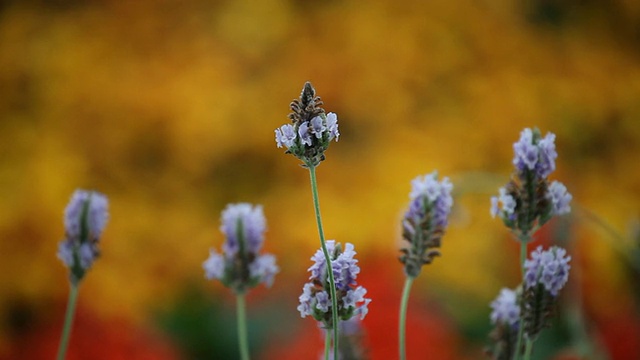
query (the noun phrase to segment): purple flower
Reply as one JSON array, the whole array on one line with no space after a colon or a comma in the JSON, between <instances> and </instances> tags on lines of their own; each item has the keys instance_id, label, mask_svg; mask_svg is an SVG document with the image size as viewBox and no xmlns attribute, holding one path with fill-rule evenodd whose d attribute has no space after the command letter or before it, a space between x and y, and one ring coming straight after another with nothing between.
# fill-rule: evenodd
<instances>
[{"instance_id":1,"label":"purple flower","mask_svg":"<svg viewBox=\"0 0 640 360\"><path fill-rule=\"evenodd\" d=\"M298 134L301 140L302 144L305 144L309 146L312 146L312 138L309 131L309 127L308 122L301 123L298 129Z\"/></svg>"},{"instance_id":2,"label":"purple flower","mask_svg":"<svg viewBox=\"0 0 640 360\"><path fill-rule=\"evenodd\" d=\"M329 140L333 140L334 137L337 142L340 134L338 130L338 121L337 116L335 113L331 112L327 114L326 121L326 127L329 132Z\"/></svg>"},{"instance_id":3,"label":"purple flower","mask_svg":"<svg viewBox=\"0 0 640 360\"><path fill-rule=\"evenodd\" d=\"M514 213L516 206L516 202L514 198L508 194L506 188L502 187L499 190L499 197L491 197L491 214L494 219L496 215L500 215L500 217L506 219L510 219ZM497 206L499 202L502 206Z\"/></svg>"},{"instance_id":4,"label":"purple flower","mask_svg":"<svg viewBox=\"0 0 640 360\"><path fill-rule=\"evenodd\" d=\"M275 256L269 254L265 254L257 257L253 263L249 264L250 276L254 278L260 278L266 287L271 287L274 280L275 275L280 271L276 264Z\"/></svg>"},{"instance_id":5,"label":"purple flower","mask_svg":"<svg viewBox=\"0 0 640 360\"><path fill-rule=\"evenodd\" d=\"M315 307L321 312L323 313L327 313L328 312L330 307L331 307L331 303L329 295L326 291L321 291L317 293L315 297L316 303Z\"/></svg>"},{"instance_id":6,"label":"purple flower","mask_svg":"<svg viewBox=\"0 0 640 360\"><path fill-rule=\"evenodd\" d=\"M509 324L507 325L513 326L518 323L520 316L520 308L517 301L517 295L515 291L507 288L503 288L496 299L491 304L492 311L490 317L491 321L494 325L500 323Z\"/></svg>"},{"instance_id":7,"label":"purple flower","mask_svg":"<svg viewBox=\"0 0 640 360\"><path fill-rule=\"evenodd\" d=\"M108 200L104 195L94 191L89 191L78 189L73 194L64 212L64 221L67 238L75 240L81 237L81 232L83 221L87 232L86 237L93 239L99 239L108 220ZM79 241L84 242L84 240Z\"/></svg>"},{"instance_id":8,"label":"purple flower","mask_svg":"<svg viewBox=\"0 0 640 360\"><path fill-rule=\"evenodd\" d=\"M548 177L555 169L555 160L558 155L555 149L555 134L551 133L547 133L545 137L538 142L540 157L539 161L537 165L537 172L539 177L544 178Z\"/></svg>"},{"instance_id":9,"label":"purple flower","mask_svg":"<svg viewBox=\"0 0 640 360\"><path fill-rule=\"evenodd\" d=\"M566 255L566 250L555 246L545 251L539 246L536 250L531 253L531 259L525 261L525 288L529 289L541 284L551 295L555 297L568 281L570 267L569 262L572 257Z\"/></svg>"},{"instance_id":10,"label":"purple flower","mask_svg":"<svg viewBox=\"0 0 640 360\"><path fill-rule=\"evenodd\" d=\"M311 119L310 123L311 133L315 135L317 139L322 139L323 134L327 128L326 127L323 122L323 121L322 117L318 116L317 116L312 119Z\"/></svg>"},{"instance_id":11,"label":"purple flower","mask_svg":"<svg viewBox=\"0 0 640 360\"><path fill-rule=\"evenodd\" d=\"M520 139L513 145L514 155L513 163L518 170L523 170L526 168L530 170L534 169L538 161L539 155L539 149L534 143L532 129L526 128L521 132Z\"/></svg>"},{"instance_id":12,"label":"purple flower","mask_svg":"<svg viewBox=\"0 0 640 360\"><path fill-rule=\"evenodd\" d=\"M78 283L84 276L86 272L92 265L99 255L98 243L108 220L108 199L102 194L97 192L78 189L72 195L69 203L64 211L65 239L59 244L57 256L71 271L70 279L74 283Z\"/></svg>"},{"instance_id":13,"label":"purple flower","mask_svg":"<svg viewBox=\"0 0 640 360\"><path fill-rule=\"evenodd\" d=\"M263 245L266 222L261 206L253 206L247 203L240 203L236 204L229 204L222 213L220 230L225 235L226 239L222 246L223 253L219 254L214 249L210 249L210 256L203 264L206 279L218 279L226 286L231 288L237 293L242 293L260 283L264 283L269 288L272 284L275 276L279 271L274 256L269 254L260 255L259 252Z\"/></svg>"},{"instance_id":14,"label":"purple flower","mask_svg":"<svg viewBox=\"0 0 640 360\"><path fill-rule=\"evenodd\" d=\"M221 230L225 235L227 240L223 246L223 250L230 255L233 255L240 250L240 241L243 241L243 246L247 248L244 250L253 253L258 253L263 243L266 224L261 205L253 207L249 203L240 203L238 204L229 204L222 213L222 221Z\"/></svg>"},{"instance_id":15,"label":"purple flower","mask_svg":"<svg viewBox=\"0 0 640 360\"><path fill-rule=\"evenodd\" d=\"M299 297L299 304L297 308L302 318L313 315L312 309L314 305L314 296L312 290L315 286L311 283L306 283L303 287L303 293Z\"/></svg>"},{"instance_id":16,"label":"purple flower","mask_svg":"<svg viewBox=\"0 0 640 360\"><path fill-rule=\"evenodd\" d=\"M403 220L403 238L409 243L409 247L402 249L403 254L400 259L405 266L405 273L411 277L416 277L424 264L430 263L434 257L439 255L438 251L432 249L440 247L440 241L448 224L448 219L453 203L451 193L453 186L447 177L443 178L440 182L437 178L437 171L424 176L419 176L412 180L412 189L410 193L410 201L408 209L405 213Z\"/></svg>"},{"instance_id":17,"label":"purple flower","mask_svg":"<svg viewBox=\"0 0 640 360\"><path fill-rule=\"evenodd\" d=\"M304 87L298 99L294 99L290 106L293 112L288 115L293 124L285 125L276 130L276 142L279 147L287 146L287 153L291 154L303 161L305 167L316 166L325 159L325 152L333 138L338 142L339 135L337 118L336 114L332 113L325 114L320 97L316 96L315 90L311 84L307 82Z\"/></svg>"},{"instance_id":18,"label":"purple flower","mask_svg":"<svg viewBox=\"0 0 640 360\"><path fill-rule=\"evenodd\" d=\"M570 203L572 199L572 195L568 193L566 187L561 183L557 181L553 181L550 185L548 189L548 195L552 201L553 207L553 213L556 215L561 215L569 213L571 210Z\"/></svg>"},{"instance_id":19,"label":"purple flower","mask_svg":"<svg viewBox=\"0 0 640 360\"><path fill-rule=\"evenodd\" d=\"M516 169L515 175L507 185L501 188L499 197L492 197L490 211L492 217L500 217L506 226L515 232L518 238L524 241L531 238L533 232L555 216L569 213L571 196L563 185L554 181L550 186L547 178L556 168L555 161L558 155L555 146L555 140L556 136L552 133L547 133L543 138L537 128L533 130L526 128L521 132L519 140L513 144L514 154L513 163Z\"/></svg>"},{"instance_id":20,"label":"purple flower","mask_svg":"<svg viewBox=\"0 0 640 360\"><path fill-rule=\"evenodd\" d=\"M368 305L371 300L364 298L366 291L362 286L357 286L356 279L360 269L355 258L356 253L352 244L346 243L344 252L341 245L332 240L327 240L325 244L331 259L331 267L334 275L339 317L344 320L359 314L363 319L368 311ZM308 270L311 274L309 282L304 285L302 294L299 298L300 303L298 307L302 317L311 316L322 322L331 321L330 310L331 303L330 288L326 267L326 262L322 250L318 250L311 258L314 263ZM325 323L329 329L329 323Z\"/></svg>"},{"instance_id":21,"label":"purple flower","mask_svg":"<svg viewBox=\"0 0 640 360\"><path fill-rule=\"evenodd\" d=\"M275 130L277 146L278 148L285 147L288 149L295 144L295 142L297 135L295 130L293 126L289 124L286 124Z\"/></svg>"},{"instance_id":22,"label":"purple flower","mask_svg":"<svg viewBox=\"0 0 640 360\"><path fill-rule=\"evenodd\" d=\"M210 255L208 259L203 263L203 267L205 271L205 277L208 279L222 279L224 274L225 266L225 261L224 256L218 253L214 249L210 249Z\"/></svg>"}]
</instances>

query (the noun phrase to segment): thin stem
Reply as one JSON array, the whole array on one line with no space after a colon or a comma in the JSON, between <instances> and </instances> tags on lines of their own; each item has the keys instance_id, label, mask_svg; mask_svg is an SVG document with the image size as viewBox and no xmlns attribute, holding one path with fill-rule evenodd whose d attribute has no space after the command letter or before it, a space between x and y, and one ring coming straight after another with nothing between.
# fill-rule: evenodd
<instances>
[{"instance_id":1,"label":"thin stem","mask_svg":"<svg viewBox=\"0 0 640 360\"><path fill-rule=\"evenodd\" d=\"M524 281L525 275L525 269L524 265L526 260L527 254L527 244L531 238L529 235L524 235L519 238L521 244L520 255L520 260L521 276L523 280L522 284L523 290L525 285ZM524 313L522 305L521 308L521 315L519 323L518 335L513 359L516 360L520 358L520 351L522 344L523 337L524 331L524 322L523 315ZM520 302L522 303L523 299L521 296Z\"/></svg>"},{"instance_id":2,"label":"thin stem","mask_svg":"<svg viewBox=\"0 0 640 360\"><path fill-rule=\"evenodd\" d=\"M74 284L72 283L70 287L70 292L67 305L63 330L62 336L59 347L58 351L57 360L64 360L66 356L67 349L72 325L74 316L78 293L78 284Z\"/></svg>"},{"instance_id":3,"label":"thin stem","mask_svg":"<svg viewBox=\"0 0 640 360\"><path fill-rule=\"evenodd\" d=\"M329 359L329 355L331 350L331 331L328 329L327 328L325 335L325 342L324 359L327 360Z\"/></svg>"},{"instance_id":4,"label":"thin stem","mask_svg":"<svg viewBox=\"0 0 640 360\"><path fill-rule=\"evenodd\" d=\"M307 164L309 169L312 193L317 224L321 246L325 259L330 285L330 289L332 305L332 319L333 337L334 359L338 359L338 326L339 324L338 319L336 290L333 272L331 266L331 258L326 247L322 223L317 186L316 174L314 165Z\"/></svg>"},{"instance_id":5,"label":"thin stem","mask_svg":"<svg viewBox=\"0 0 640 360\"><path fill-rule=\"evenodd\" d=\"M245 299L244 294L237 294L237 325L238 339L240 354L242 360L249 360L249 353L248 344L246 323L245 304Z\"/></svg>"},{"instance_id":6,"label":"thin stem","mask_svg":"<svg viewBox=\"0 0 640 360\"><path fill-rule=\"evenodd\" d=\"M529 360L530 358L531 353L533 345L533 341L532 339L528 339L526 340L525 351L524 360Z\"/></svg>"},{"instance_id":7,"label":"thin stem","mask_svg":"<svg viewBox=\"0 0 640 360\"><path fill-rule=\"evenodd\" d=\"M405 335L406 331L406 318L407 308L410 291L414 278L408 275L404 285L402 295L400 308L399 329L399 358L402 360L406 360L406 345L405 341L406 337Z\"/></svg>"},{"instance_id":8,"label":"thin stem","mask_svg":"<svg viewBox=\"0 0 640 360\"><path fill-rule=\"evenodd\" d=\"M522 279L524 279L525 275L525 267L524 267L527 255L527 242L523 241L521 241L520 260L521 271Z\"/></svg>"}]
</instances>

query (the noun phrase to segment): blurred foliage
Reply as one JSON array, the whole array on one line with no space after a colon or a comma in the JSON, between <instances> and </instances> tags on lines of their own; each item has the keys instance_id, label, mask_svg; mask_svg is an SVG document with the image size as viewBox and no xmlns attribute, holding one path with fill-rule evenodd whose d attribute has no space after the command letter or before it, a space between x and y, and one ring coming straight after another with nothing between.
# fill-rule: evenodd
<instances>
[{"instance_id":1,"label":"blurred foliage","mask_svg":"<svg viewBox=\"0 0 640 360\"><path fill-rule=\"evenodd\" d=\"M557 134L558 170L553 176L565 183L575 198L571 229L572 255L580 275L572 279L584 307L589 334L617 360L640 356L638 302L630 288L633 277L621 257L632 245L622 229L640 214L640 170L635 164L640 145L640 3L631 0L398 2L394 1L203 1L28 0L0 2L0 262L0 357L15 355L23 339L58 325L67 295L66 272L54 255L63 233L62 210L75 187L96 189L110 196L111 216L102 244L103 254L82 285L78 306L107 328L118 318L144 334L163 328L187 358L193 341L205 341L197 331L206 316L228 316L234 301L217 302L216 298L227 296L225 290L200 279L208 248L222 241L217 218L227 202L246 201L263 204L268 221L267 250L278 255L282 270L272 290L250 294L250 307L270 305L284 329L268 333L270 342L286 347L299 336L309 336L307 346L323 347L313 324L299 320L295 305L309 260L318 243L306 172L275 147L273 129L287 121L288 106L306 80L312 81L329 110L339 114L341 137L318 170L321 202L328 237L355 243L361 260L363 284L372 294L371 312L366 322L374 359L395 356L396 343L387 328L395 329L401 268L396 259L400 239L399 220L407 201L411 178L437 169L458 187L454 217L443 245L443 255L416 281L415 329L432 329L408 342L409 351L433 339L435 358L478 357L488 325L488 303L502 287L518 283L517 245L488 211L488 196L509 179L512 145L522 127L535 126ZM192 307L187 283L197 283L203 294ZM624 236L613 237L597 223L602 222ZM447 348L466 343L464 355ZM540 242L549 240L549 229L542 232Z\"/></svg>"}]
</instances>

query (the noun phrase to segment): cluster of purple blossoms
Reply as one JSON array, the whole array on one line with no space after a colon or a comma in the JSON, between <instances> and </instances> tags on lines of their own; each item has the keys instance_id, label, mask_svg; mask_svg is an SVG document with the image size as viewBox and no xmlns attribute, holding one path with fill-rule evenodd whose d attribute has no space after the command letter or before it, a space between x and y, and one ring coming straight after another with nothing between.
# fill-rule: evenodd
<instances>
[{"instance_id":1,"label":"cluster of purple blossoms","mask_svg":"<svg viewBox=\"0 0 640 360\"><path fill-rule=\"evenodd\" d=\"M453 203L451 193L453 186L447 177L438 182L438 174L434 171L433 173L416 177L412 182L412 189L410 193L410 202L409 207L404 216L402 224L403 228L403 238L410 243L408 247L401 250L403 254L400 259L405 266L405 271L408 276L415 277L419 274L422 266L431 262L435 256L440 256L439 251L435 249L440 247L441 240L448 224L448 219Z\"/></svg>"},{"instance_id":2,"label":"cluster of purple blossoms","mask_svg":"<svg viewBox=\"0 0 640 360\"><path fill-rule=\"evenodd\" d=\"M209 258L203 263L206 279L219 279L224 285L233 289L236 293L241 294L260 283L264 283L268 287L272 285L275 276L279 271L274 256L270 254L259 254L264 241L264 234L266 227L266 223L261 206L255 206L245 203L229 204L223 212L221 230L226 239L222 247L222 254L218 253L215 249L211 249Z\"/></svg>"},{"instance_id":3,"label":"cluster of purple blossoms","mask_svg":"<svg viewBox=\"0 0 640 360\"><path fill-rule=\"evenodd\" d=\"M321 99L315 95L315 90L311 84L307 82L302 91L299 99L295 99L291 104L291 109L294 111L289 116L293 124L286 124L275 130L275 138L278 148L287 148L286 153L290 153L303 161L305 166L317 166L324 158L324 153L332 140L338 141L339 135L337 114L329 112L327 115L321 107L322 103Z\"/></svg>"},{"instance_id":4,"label":"cluster of purple blossoms","mask_svg":"<svg viewBox=\"0 0 640 360\"><path fill-rule=\"evenodd\" d=\"M70 279L75 285L80 281L99 255L98 243L108 220L108 199L102 194L97 192L78 189L73 194L64 212L65 240L59 243L57 256L70 270Z\"/></svg>"},{"instance_id":5,"label":"cluster of purple blossoms","mask_svg":"<svg viewBox=\"0 0 640 360\"><path fill-rule=\"evenodd\" d=\"M528 289L543 285L545 290L555 297L568 281L570 267L569 262L572 259L567 254L565 249L554 246L545 251L539 246L536 250L531 253L531 259L525 261L525 288Z\"/></svg>"},{"instance_id":6,"label":"cluster of purple blossoms","mask_svg":"<svg viewBox=\"0 0 640 360\"><path fill-rule=\"evenodd\" d=\"M357 285L356 279L360 269L355 258L356 253L352 244L347 243L343 252L341 245L332 240L327 240L326 246L331 258L331 267L335 282L339 319L345 321L359 315L362 320L368 312L368 305L371 300L364 297L367 291L364 287ZM318 321L322 322L327 329L333 328L331 307L332 303L330 295L331 293L325 258L322 250L318 250L311 259L315 263L307 270L311 272L310 281L304 285L302 294L299 298L300 303L297 308L302 317L311 316Z\"/></svg>"},{"instance_id":7,"label":"cluster of purple blossoms","mask_svg":"<svg viewBox=\"0 0 640 360\"><path fill-rule=\"evenodd\" d=\"M570 213L570 204L572 197L563 184L557 181L549 182L547 178L555 170L557 154L555 147L555 134L549 133L543 138L538 130L526 128L521 132L520 139L513 145L514 153L513 163L516 171L516 177L505 186L499 189L499 196L491 198L491 206L490 210L492 217L500 217L507 226L513 230L528 236L537 226L541 226L554 216Z\"/></svg>"},{"instance_id":8,"label":"cluster of purple blossoms","mask_svg":"<svg viewBox=\"0 0 640 360\"><path fill-rule=\"evenodd\" d=\"M516 291L507 288L503 288L496 299L490 304L492 311L490 317L492 324L496 325L500 323L508 325L512 327L516 326L520 318L520 308L518 302L518 297Z\"/></svg>"}]
</instances>

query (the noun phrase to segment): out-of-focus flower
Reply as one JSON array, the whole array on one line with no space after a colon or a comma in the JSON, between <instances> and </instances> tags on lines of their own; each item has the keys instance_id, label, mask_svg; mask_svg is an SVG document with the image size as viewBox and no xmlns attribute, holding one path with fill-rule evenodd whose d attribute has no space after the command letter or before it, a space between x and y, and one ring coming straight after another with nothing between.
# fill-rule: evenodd
<instances>
[{"instance_id":1,"label":"out-of-focus flower","mask_svg":"<svg viewBox=\"0 0 640 360\"><path fill-rule=\"evenodd\" d=\"M264 234L266 223L261 206L255 206L245 203L229 204L223 212L221 230L226 239L222 247L224 253L220 254L211 248L209 257L203 264L206 279L219 279L224 285L233 289L236 293L241 294L260 283L264 283L268 287L272 285L275 276L279 271L274 256L270 254L258 254L264 242Z\"/></svg>"},{"instance_id":2,"label":"out-of-focus flower","mask_svg":"<svg viewBox=\"0 0 640 360\"><path fill-rule=\"evenodd\" d=\"M558 155L555 148L555 134L549 133L542 139L539 130L526 128L521 132L519 140L513 144L514 154L513 163L515 167L515 177L505 186L500 188L498 197L492 197L490 211L492 217L498 216L505 224L515 232L522 241L530 240L532 233L554 216L570 213L570 202L572 198L563 184L557 181L549 182L547 178L556 169L555 161Z\"/></svg>"},{"instance_id":3,"label":"out-of-focus flower","mask_svg":"<svg viewBox=\"0 0 640 360\"><path fill-rule=\"evenodd\" d=\"M440 247L440 242L448 224L448 219L453 203L451 193L453 186L447 177L443 178L440 182L437 178L437 171L427 175L416 177L412 182L412 189L410 193L410 205L403 218L403 238L410 243L408 247L402 249L403 254L399 259L405 266L405 272L408 276L415 277L419 274L422 266L431 262L435 256L440 256L439 251L434 249Z\"/></svg>"},{"instance_id":4,"label":"out-of-focus flower","mask_svg":"<svg viewBox=\"0 0 640 360\"><path fill-rule=\"evenodd\" d=\"M516 291L507 288L503 288L496 299L491 304L492 311L490 317L492 324L503 323L513 326L518 323L520 316L520 308L517 299Z\"/></svg>"},{"instance_id":5,"label":"out-of-focus flower","mask_svg":"<svg viewBox=\"0 0 640 360\"><path fill-rule=\"evenodd\" d=\"M105 195L98 192L78 189L73 194L64 212L65 240L59 243L57 256L70 270L70 279L75 285L80 281L99 255L99 241L109 217L108 210L108 201Z\"/></svg>"}]
</instances>

